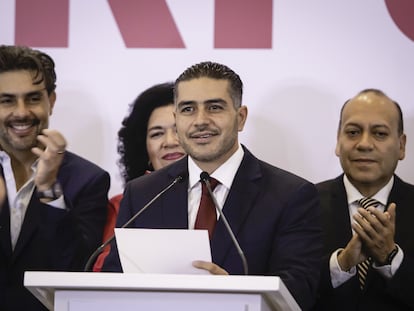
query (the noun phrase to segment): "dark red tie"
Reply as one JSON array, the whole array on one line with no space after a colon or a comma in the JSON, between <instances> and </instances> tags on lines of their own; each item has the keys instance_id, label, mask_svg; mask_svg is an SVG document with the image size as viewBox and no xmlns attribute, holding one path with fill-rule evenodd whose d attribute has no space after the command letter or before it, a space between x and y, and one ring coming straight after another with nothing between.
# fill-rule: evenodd
<instances>
[{"instance_id":1,"label":"dark red tie","mask_svg":"<svg viewBox=\"0 0 414 311\"><path fill-rule=\"evenodd\" d=\"M208 230L209 236L211 240L211 238L217 221L217 217L216 210L213 199L212 199L204 182L202 182L202 191L199 209L197 215L195 225L195 229L204 229ZM210 182L211 190L213 191L219 182L215 179L210 177Z\"/></svg>"}]
</instances>

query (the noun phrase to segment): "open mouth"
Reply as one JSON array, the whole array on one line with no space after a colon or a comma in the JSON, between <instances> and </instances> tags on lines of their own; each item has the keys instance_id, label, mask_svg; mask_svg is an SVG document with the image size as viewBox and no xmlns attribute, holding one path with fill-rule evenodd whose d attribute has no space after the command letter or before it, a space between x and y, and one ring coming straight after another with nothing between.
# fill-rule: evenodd
<instances>
[{"instance_id":1,"label":"open mouth","mask_svg":"<svg viewBox=\"0 0 414 311\"><path fill-rule=\"evenodd\" d=\"M25 120L14 120L7 122L6 126L12 130L16 135L22 136L30 134L33 130L33 128L37 126L40 122L38 119L27 119Z\"/></svg>"}]
</instances>

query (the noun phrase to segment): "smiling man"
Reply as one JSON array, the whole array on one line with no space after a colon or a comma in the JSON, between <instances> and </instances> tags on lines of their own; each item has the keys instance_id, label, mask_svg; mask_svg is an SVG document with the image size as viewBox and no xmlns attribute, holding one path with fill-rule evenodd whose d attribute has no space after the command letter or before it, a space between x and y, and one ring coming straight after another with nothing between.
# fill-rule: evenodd
<instances>
[{"instance_id":1,"label":"smiling man","mask_svg":"<svg viewBox=\"0 0 414 311\"><path fill-rule=\"evenodd\" d=\"M412 221L414 217L414 186L404 182L394 174L398 161L403 159L405 155L406 136L404 132L402 112L400 106L381 91L368 88L346 102L342 108L337 136L336 154L339 158L344 174L335 179L323 182L317 185L321 197L322 213L325 239L325 255L319 301L316 310L413 310L414 300L410 288L414 281L414 227Z\"/></svg>"},{"instance_id":2,"label":"smiling man","mask_svg":"<svg viewBox=\"0 0 414 311\"><path fill-rule=\"evenodd\" d=\"M53 129L48 129L50 116L55 106L56 98L56 77L53 60L47 54L29 48L16 46L0 46L0 163L7 196L3 205L0 209L0 310L8 311L13 310L47 310L23 285L24 272L28 270L52 270L81 271L88 257L100 243L106 216L107 194L109 187L109 174L94 164L66 150L66 141L61 133Z\"/></svg>"},{"instance_id":3,"label":"smiling man","mask_svg":"<svg viewBox=\"0 0 414 311\"><path fill-rule=\"evenodd\" d=\"M164 195L134 221L132 226L147 228L168 228L209 229L213 262L194 261L194 267L207 270L213 274L245 274L243 263L219 213L211 206L212 226L203 225L201 203L206 195L200 180L200 173L206 172L220 183L214 188L214 193L247 259L248 273L252 275L276 275L280 277L303 310L308 310L315 300L316 287L319 279L319 269L322 244L319 223L319 206L316 188L306 180L259 160L238 142L238 132L242 131L247 118L247 107L242 105L242 83L238 75L227 66L210 62L203 62L186 69L175 82L175 108L176 126L179 139L188 156L167 167L127 183L116 226L121 226L144 206L154 196L179 175L188 177ZM121 266L114 246L107 263L106 270L119 270Z\"/></svg>"}]
</instances>

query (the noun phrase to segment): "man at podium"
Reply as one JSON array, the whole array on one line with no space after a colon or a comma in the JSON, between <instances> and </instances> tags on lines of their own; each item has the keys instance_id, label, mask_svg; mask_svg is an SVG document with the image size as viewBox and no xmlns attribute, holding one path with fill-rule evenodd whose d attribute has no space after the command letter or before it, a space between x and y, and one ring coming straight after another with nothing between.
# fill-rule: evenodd
<instances>
[{"instance_id":1,"label":"man at podium","mask_svg":"<svg viewBox=\"0 0 414 311\"><path fill-rule=\"evenodd\" d=\"M132 222L129 227L145 228L196 229L209 229L212 257L212 262L194 262L197 268L204 269L213 274L226 274L275 275L280 277L303 310L309 309L314 302L319 276L320 260L322 248L321 231L319 224L319 203L316 188L308 181L258 159L238 141L238 132L242 131L247 118L247 107L242 104L242 82L237 74L227 66L211 62L203 62L186 69L175 82L175 114L178 137L188 156L169 166L127 184L117 221L117 227L121 227L148 202L180 175L184 181L175 185ZM104 265L104 271L122 271L115 242ZM212 192L217 202L211 209L213 213L212 221L205 203ZM234 234L247 262L246 268L235 243L231 238L230 229ZM222 215L217 210L221 208L231 229L227 228ZM200 174L205 177L200 182ZM206 195L204 189L210 190Z\"/></svg>"}]
</instances>

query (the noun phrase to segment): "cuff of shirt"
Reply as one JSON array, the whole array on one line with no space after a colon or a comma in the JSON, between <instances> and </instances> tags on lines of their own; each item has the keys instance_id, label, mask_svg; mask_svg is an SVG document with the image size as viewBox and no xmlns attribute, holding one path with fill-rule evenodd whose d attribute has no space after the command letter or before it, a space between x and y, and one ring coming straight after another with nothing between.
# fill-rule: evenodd
<instances>
[{"instance_id":1,"label":"cuff of shirt","mask_svg":"<svg viewBox=\"0 0 414 311\"><path fill-rule=\"evenodd\" d=\"M390 265L377 266L374 261L373 266L373 268L377 270L383 277L387 279L391 279L393 277L400 266L403 260L404 256L404 254L401 248L396 244L398 251L396 255L393 259Z\"/></svg>"},{"instance_id":2,"label":"cuff of shirt","mask_svg":"<svg viewBox=\"0 0 414 311\"><path fill-rule=\"evenodd\" d=\"M52 206L56 208L66 210L66 206L64 198L64 196L62 195L55 200L48 202L47 204Z\"/></svg>"},{"instance_id":3,"label":"cuff of shirt","mask_svg":"<svg viewBox=\"0 0 414 311\"><path fill-rule=\"evenodd\" d=\"M356 267L352 267L349 271L342 271L339 265L337 257L339 252L343 250L342 248L341 248L332 253L329 263L331 281L333 288L337 288L338 287L347 281L351 278L356 275Z\"/></svg>"}]
</instances>

